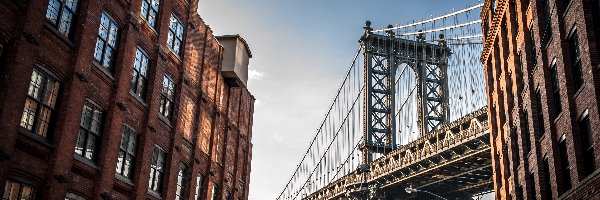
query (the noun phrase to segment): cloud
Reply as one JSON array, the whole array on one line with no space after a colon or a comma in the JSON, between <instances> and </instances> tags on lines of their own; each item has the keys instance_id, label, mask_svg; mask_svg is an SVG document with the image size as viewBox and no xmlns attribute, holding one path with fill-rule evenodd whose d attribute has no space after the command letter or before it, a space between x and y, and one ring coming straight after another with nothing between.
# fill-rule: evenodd
<instances>
[{"instance_id":1,"label":"cloud","mask_svg":"<svg viewBox=\"0 0 600 200\"><path fill-rule=\"evenodd\" d=\"M249 72L249 80L262 80L264 76L264 73L254 69L250 69Z\"/></svg>"},{"instance_id":2,"label":"cloud","mask_svg":"<svg viewBox=\"0 0 600 200\"><path fill-rule=\"evenodd\" d=\"M274 134L272 135L273 137L277 142L282 143L284 139L284 138L278 135L278 134Z\"/></svg>"}]
</instances>

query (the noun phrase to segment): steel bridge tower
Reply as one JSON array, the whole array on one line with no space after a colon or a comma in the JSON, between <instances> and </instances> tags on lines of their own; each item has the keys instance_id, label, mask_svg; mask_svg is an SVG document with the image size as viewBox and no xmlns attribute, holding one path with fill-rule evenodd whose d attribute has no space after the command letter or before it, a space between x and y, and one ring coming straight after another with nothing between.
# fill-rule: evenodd
<instances>
[{"instance_id":1,"label":"steel bridge tower","mask_svg":"<svg viewBox=\"0 0 600 200\"><path fill-rule=\"evenodd\" d=\"M419 136L422 136L436 129L449 120L447 66L450 53L442 34L436 44L426 41L423 34L418 34L415 40L404 39L396 36L393 31L386 31L386 35L373 34L373 29L370 27L371 23L367 20L364 34L359 41L364 51L364 78L366 86L366 93L364 97L365 108L363 113L365 126L363 133L365 140L362 149L364 157L363 163L367 164L372 161L374 153L384 154L398 147L396 140L396 118L395 98L396 72L400 65L407 64L415 72L418 104L418 118Z\"/></svg>"}]
</instances>

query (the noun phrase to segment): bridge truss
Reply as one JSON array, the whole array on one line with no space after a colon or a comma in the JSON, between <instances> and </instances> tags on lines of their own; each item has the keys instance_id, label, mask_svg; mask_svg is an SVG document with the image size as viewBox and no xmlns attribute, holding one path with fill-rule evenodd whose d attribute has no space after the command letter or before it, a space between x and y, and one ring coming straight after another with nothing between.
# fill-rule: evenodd
<instances>
[{"instance_id":1,"label":"bridge truss","mask_svg":"<svg viewBox=\"0 0 600 200\"><path fill-rule=\"evenodd\" d=\"M491 191L493 187L491 180L491 159L487 126L486 97L483 69L478 57L482 48L480 20L471 19L470 15L478 19L481 4L420 22L374 30L368 21L359 47L325 116L309 146L278 199L408 199L418 197L403 190L410 185L417 189L436 193L448 198L464 198Z\"/></svg>"}]
</instances>

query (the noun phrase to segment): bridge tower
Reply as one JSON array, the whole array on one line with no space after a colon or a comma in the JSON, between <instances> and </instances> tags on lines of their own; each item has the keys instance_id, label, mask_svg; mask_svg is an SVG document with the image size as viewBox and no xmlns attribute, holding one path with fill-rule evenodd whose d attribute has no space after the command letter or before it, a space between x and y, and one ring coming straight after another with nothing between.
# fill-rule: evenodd
<instances>
[{"instance_id":1,"label":"bridge tower","mask_svg":"<svg viewBox=\"0 0 600 200\"><path fill-rule=\"evenodd\" d=\"M431 41L426 41L422 33L416 33L416 40L411 40L396 36L393 31L388 30L385 35L374 34L369 22L367 20L364 34L359 41L364 51L364 78L366 86L366 93L364 97L365 108L363 113L365 126L363 132L365 140L362 147L364 164L371 163L374 153L384 154L398 147L396 140L396 105L395 101L396 71L400 65L407 64L415 72L417 93L419 137L436 129L442 124L449 121L447 65L450 53L442 34L436 44Z\"/></svg>"}]
</instances>

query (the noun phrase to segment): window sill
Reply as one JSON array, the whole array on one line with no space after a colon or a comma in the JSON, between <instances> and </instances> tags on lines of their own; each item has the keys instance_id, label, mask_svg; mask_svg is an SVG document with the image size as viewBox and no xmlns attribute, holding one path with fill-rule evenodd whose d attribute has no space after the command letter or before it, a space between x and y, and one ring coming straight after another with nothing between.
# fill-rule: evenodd
<instances>
[{"instance_id":1,"label":"window sill","mask_svg":"<svg viewBox=\"0 0 600 200\"><path fill-rule=\"evenodd\" d=\"M140 103L141 103L143 107L147 107L147 105L142 98L138 96L138 95L134 93L130 90L129 89L129 94Z\"/></svg>"},{"instance_id":2,"label":"window sill","mask_svg":"<svg viewBox=\"0 0 600 200\"><path fill-rule=\"evenodd\" d=\"M585 87L585 82L584 85L583 83L575 93L573 97L575 99L577 99L580 95L584 89Z\"/></svg>"},{"instance_id":3,"label":"window sill","mask_svg":"<svg viewBox=\"0 0 600 200\"><path fill-rule=\"evenodd\" d=\"M115 174L115 178L120 181L124 183L133 187L134 185L134 183L128 178L124 176L119 174Z\"/></svg>"},{"instance_id":4,"label":"window sill","mask_svg":"<svg viewBox=\"0 0 600 200\"><path fill-rule=\"evenodd\" d=\"M169 46L166 47L169 49L169 57L170 57L178 64L176 65L181 65L182 61L180 55L179 55ZM183 45L182 46L183 48Z\"/></svg>"},{"instance_id":5,"label":"window sill","mask_svg":"<svg viewBox=\"0 0 600 200\"><path fill-rule=\"evenodd\" d=\"M150 24L146 19L142 18L141 19L141 20L143 23L140 23L145 25L142 25L146 27L146 29L150 30L150 31L155 37L159 35L158 34L155 27L152 27ZM155 23L155 26L157 21L158 23L158 19Z\"/></svg>"},{"instance_id":6,"label":"window sill","mask_svg":"<svg viewBox=\"0 0 600 200\"><path fill-rule=\"evenodd\" d=\"M561 16L563 20L565 19L567 15L566 13L569 13L569 9L570 10L572 6L574 1L570 1L568 5L567 5L563 11L562 16Z\"/></svg>"},{"instance_id":7,"label":"window sill","mask_svg":"<svg viewBox=\"0 0 600 200\"><path fill-rule=\"evenodd\" d=\"M84 164L97 170L100 168L94 163L94 162L87 159L88 158L83 157L80 155L75 153L74 157L75 159L76 160Z\"/></svg>"},{"instance_id":8,"label":"window sill","mask_svg":"<svg viewBox=\"0 0 600 200\"><path fill-rule=\"evenodd\" d=\"M173 127L170 120L162 115L162 114L159 113L158 116L159 119L168 126L172 129Z\"/></svg>"},{"instance_id":9,"label":"window sill","mask_svg":"<svg viewBox=\"0 0 600 200\"><path fill-rule=\"evenodd\" d=\"M48 29L59 38L66 44L71 48L74 48L74 45L70 39L62 33L60 32L45 20L44 25L47 29Z\"/></svg>"},{"instance_id":10,"label":"window sill","mask_svg":"<svg viewBox=\"0 0 600 200\"><path fill-rule=\"evenodd\" d=\"M561 111L555 118L553 122L554 122L555 125L560 119L563 115L564 112Z\"/></svg>"},{"instance_id":11,"label":"window sill","mask_svg":"<svg viewBox=\"0 0 600 200\"><path fill-rule=\"evenodd\" d=\"M115 82L115 79L111 72L107 71L109 70L107 69L95 60L92 62L94 66L107 76L108 78L114 82Z\"/></svg>"},{"instance_id":12,"label":"window sill","mask_svg":"<svg viewBox=\"0 0 600 200\"><path fill-rule=\"evenodd\" d=\"M51 149L54 148L54 144L53 146L51 143L49 143L48 139L44 137L39 135L40 134L33 133L26 129L22 127L18 127L18 132L27 137L38 143L43 145Z\"/></svg>"},{"instance_id":13,"label":"window sill","mask_svg":"<svg viewBox=\"0 0 600 200\"><path fill-rule=\"evenodd\" d=\"M160 196L162 195L156 191L150 190L149 188L148 193L149 195L158 199L164 199Z\"/></svg>"}]
</instances>

